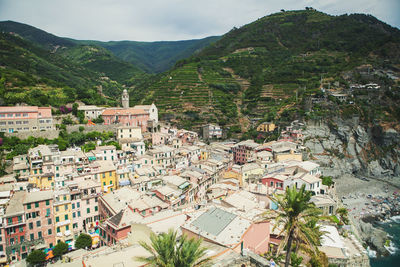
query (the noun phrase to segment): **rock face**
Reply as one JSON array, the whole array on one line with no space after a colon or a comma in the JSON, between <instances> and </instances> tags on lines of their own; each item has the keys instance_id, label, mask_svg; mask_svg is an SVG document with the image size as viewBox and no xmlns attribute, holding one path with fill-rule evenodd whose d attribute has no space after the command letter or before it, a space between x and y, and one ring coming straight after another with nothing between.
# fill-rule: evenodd
<instances>
[{"instance_id":1,"label":"rock face","mask_svg":"<svg viewBox=\"0 0 400 267\"><path fill-rule=\"evenodd\" d=\"M306 141L304 145L309 148L314 160L321 165L325 175L329 175L338 176L344 173L358 173L362 175L369 175L382 177L387 175L400 176L400 133L393 129L389 129L385 131L378 125L371 128L361 126L355 120L343 121L338 119L330 129L327 124L323 123L308 125L304 133ZM380 146L386 155L378 160L371 156L370 150L376 148L378 151Z\"/></svg>"},{"instance_id":2,"label":"rock face","mask_svg":"<svg viewBox=\"0 0 400 267\"><path fill-rule=\"evenodd\" d=\"M371 246L381 255L385 255L388 253L384 246L385 243L387 238L387 234L382 230L374 227L369 223L361 221L360 222L360 233L363 240Z\"/></svg>"}]
</instances>

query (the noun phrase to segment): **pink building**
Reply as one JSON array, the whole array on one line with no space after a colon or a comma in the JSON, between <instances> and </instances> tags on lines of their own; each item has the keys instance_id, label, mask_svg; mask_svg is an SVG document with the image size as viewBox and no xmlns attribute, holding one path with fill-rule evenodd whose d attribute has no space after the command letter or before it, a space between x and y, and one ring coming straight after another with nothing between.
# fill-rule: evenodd
<instances>
[{"instance_id":1,"label":"pink building","mask_svg":"<svg viewBox=\"0 0 400 267\"><path fill-rule=\"evenodd\" d=\"M45 130L50 130L54 129L52 115L50 107L24 106L16 106L10 107L6 106L2 106L0 109L0 132L6 132L11 133L15 132Z\"/></svg>"},{"instance_id":2,"label":"pink building","mask_svg":"<svg viewBox=\"0 0 400 267\"><path fill-rule=\"evenodd\" d=\"M53 209L53 193L52 189L47 191L40 191L32 192L28 192L23 203L25 212L26 220L26 236L27 240L31 241L38 240L43 240L47 247L53 247L55 244L54 222Z\"/></svg>"},{"instance_id":3,"label":"pink building","mask_svg":"<svg viewBox=\"0 0 400 267\"><path fill-rule=\"evenodd\" d=\"M141 127L142 131L143 132L147 131L147 125L150 118L149 112L142 109L128 108L109 108L103 111L102 116L104 120L105 125L117 124L121 124L125 126L134 126Z\"/></svg>"}]
</instances>

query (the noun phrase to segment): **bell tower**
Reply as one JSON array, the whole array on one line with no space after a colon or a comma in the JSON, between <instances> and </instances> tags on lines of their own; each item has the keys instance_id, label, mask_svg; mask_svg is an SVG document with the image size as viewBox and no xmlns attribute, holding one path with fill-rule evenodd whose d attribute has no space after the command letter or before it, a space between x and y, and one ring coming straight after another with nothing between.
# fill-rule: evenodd
<instances>
[{"instance_id":1,"label":"bell tower","mask_svg":"<svg viewBox=\"0 0 400 267\"><path fill-rule=\"evenodd\" d=\"M125 108L129 108L129 95L126 89L124 89L122 95L122 107Z\"/></svg>"}]
</instances>

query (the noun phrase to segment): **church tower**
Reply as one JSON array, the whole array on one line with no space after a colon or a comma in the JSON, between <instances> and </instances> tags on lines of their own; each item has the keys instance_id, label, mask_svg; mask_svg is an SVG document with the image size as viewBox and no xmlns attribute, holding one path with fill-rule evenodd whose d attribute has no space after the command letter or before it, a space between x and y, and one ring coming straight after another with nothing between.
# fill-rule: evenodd
<instances>
[{"instance_id":1,"label":"church tower","mask_svg":"<svg viewBox=\"0 0 400 267\"><path fill-rule=\"evenodd\" d=\"M129 108L129 95L126 89L124 89L122 95L122 107L125 108Z\"/></svg>"}]
</instances>

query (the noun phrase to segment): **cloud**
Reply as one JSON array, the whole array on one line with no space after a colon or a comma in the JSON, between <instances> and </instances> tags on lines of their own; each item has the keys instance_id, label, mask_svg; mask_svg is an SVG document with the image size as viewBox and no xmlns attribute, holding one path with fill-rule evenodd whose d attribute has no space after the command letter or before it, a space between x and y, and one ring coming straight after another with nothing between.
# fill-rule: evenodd
<instances>
[{"instance_id":1,"label":"cloud","mask_svg":"<svg viewBox=\"0 0 400 267\"><path fill-rule=\"evenodd\" d=\"M222 35L234 27L239 27L266 15L285 9L287 10L302 9L306 6L310 6L327 13L337 15L345 13L368 13L396 27L400 26L400 15L397 14L400 9L400 1L396 0L290 0L190 0L148 0L144 1L132 0L34 0L0 0L0 20L11 20L26 23L57 35L79 39L89 39L106 41L111 40L136 40L140 41L177 40L200 38L212 35Z\"/></svg>"}]
</instances>

